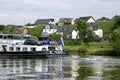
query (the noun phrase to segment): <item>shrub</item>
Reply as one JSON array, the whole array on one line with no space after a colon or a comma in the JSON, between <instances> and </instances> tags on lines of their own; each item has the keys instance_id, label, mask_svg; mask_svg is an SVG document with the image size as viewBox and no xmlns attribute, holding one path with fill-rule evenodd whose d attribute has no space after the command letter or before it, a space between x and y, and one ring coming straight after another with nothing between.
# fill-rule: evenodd
<instances>
[{"instance_id":1,"label":"shrub","mask_svg":"<svg viewBox=\"0 0 120 80\"><path fill-rule=\"evenodd\" d=\"M87 52L87 48L84 48L82 47L78 49L78 53L86 53Z\"/></svg>"}]
</instances>

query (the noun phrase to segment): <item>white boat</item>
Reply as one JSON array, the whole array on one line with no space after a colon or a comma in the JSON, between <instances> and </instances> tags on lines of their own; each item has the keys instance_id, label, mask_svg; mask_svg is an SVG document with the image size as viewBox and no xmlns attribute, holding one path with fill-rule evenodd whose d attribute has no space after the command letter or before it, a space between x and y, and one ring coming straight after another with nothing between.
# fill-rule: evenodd
<instances>
[{"instance_id":1,"label":"white boat","mask_svg":"<svg viewBox=\"0 0 120 80\"><path fill-rule=\"evenodd\" d=\"M62 47L63 46L57 45L44 45L39 41L31 39L28 38L31 36L25 35L17 35L13 34L15 35L9 34L0 34L0 44L1 42L0 47L0 57L22 57L26 58L41 57L43 58L48 57L46 58L55 57L64 56L68 55L67 51L64 51Z\"/></svg>"}]
</instances>

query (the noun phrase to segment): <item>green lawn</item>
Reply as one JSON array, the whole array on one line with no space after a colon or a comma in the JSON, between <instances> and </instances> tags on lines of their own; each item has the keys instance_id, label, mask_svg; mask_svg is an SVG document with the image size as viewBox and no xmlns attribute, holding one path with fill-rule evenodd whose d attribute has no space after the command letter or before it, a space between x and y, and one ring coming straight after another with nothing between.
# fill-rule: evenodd
<instances>
[{"instance_id":1,"label":"green lawn","mask_svg":"<svg viewBox=\"0 0 120 80\"><path fill-rule=\"evenodd\" d=\"M112 46L108 43L91 43L89 44L91 45L87 46L83 44L81 45L77 45L65 46L65 49L68 49L71 54L74 54L74 52L78 53L78 50L82 48L84 48L88 51L85 53L90 54L98 54L96 53L100 54L98 53L104 53L108 52L113 51L113 50Z\"/></svg>"}]
</instances>

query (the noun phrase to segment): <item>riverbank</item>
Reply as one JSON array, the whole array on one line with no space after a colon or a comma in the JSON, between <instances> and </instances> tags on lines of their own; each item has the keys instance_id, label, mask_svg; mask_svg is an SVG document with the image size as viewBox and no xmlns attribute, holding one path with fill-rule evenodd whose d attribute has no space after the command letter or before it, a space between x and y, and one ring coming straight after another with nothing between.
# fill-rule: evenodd
<instances>
[{"instance_id":1,"label":"riverbank","mask_svg":"<svg viewBox=\"0 0 120 80\"><path fill-rule=\"evenodd\" d=\"M109 44L111 43L90 43L89 46L84 45L86 44L76 45L67 45L66 44L65 49L67 49L71 55L79 55L83 54L92 55L111 55L114 51L111 45Z\"/></svg>"}]
</instances>

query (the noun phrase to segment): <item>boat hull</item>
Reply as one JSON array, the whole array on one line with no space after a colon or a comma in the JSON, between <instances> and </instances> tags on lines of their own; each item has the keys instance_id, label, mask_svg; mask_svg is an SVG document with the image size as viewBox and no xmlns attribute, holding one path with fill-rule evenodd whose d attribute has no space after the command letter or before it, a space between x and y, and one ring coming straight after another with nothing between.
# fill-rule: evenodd
<instances>
[{"instance_id":1,"label":"boat hull","mask_svg":"<svg viewBox=\"0 0 120 80\"><path fill-rule=\"evenodd\" d=\"M43 51L39 51L37 52L0 52L0 57L5 58L55 58L64 57L68 55L68 53L63 52L65 53L58 53L60 54L55 53L51 53Z\"/></svg>"}]
</instances>

